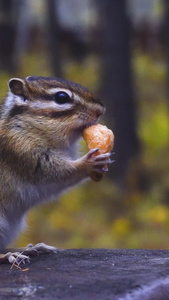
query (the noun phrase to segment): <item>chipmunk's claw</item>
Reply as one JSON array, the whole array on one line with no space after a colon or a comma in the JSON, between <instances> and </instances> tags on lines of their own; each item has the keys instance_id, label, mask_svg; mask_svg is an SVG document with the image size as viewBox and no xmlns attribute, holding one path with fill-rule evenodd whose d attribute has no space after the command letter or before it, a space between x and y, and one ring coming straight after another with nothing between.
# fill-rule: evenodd
<instances>
[{"instance_id":1,"label":"chipmunk's claw","mask_svg":"<svg viewBox=\"0 0 169 300\"><path fill-rule=\"evenodd\" d=\"M29 256L22 254L24 253L16 252L9 252L5 254L0 257L0 263L8 263L17 265L24 264L28 262L30 262L30 260Z\"/></svg>"}]
</instances>

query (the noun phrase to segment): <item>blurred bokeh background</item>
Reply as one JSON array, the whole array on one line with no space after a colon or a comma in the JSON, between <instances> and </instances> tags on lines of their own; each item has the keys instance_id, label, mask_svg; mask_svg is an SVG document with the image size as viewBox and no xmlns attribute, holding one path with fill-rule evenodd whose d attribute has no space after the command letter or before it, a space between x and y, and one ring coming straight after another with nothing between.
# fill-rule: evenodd
<instances>
[{"instance_id":1,"label":"blurred bokeh background","mask_svg":"<svg viewBox=\"0 0 169 300\"><path fill-rule=\"evenodd\" d=\"M114 163L111 167L108 175L99 183L89 182L82 186L70 191L57 202L35 208L28 215L28 228L14 245L23 246L30 242L34 243L42 241L63 248L91 247L132 248L164 248L169 249L169 177L168 168L169 164L168 149L169 145L168 132L169 72L169 0L163 0L68 0L0 0L0 100L4 99L7 89L8 78L35 75L62 77L82 84L94 92L106 105L107 111L102 121L115 132ZM83 142L81 153L86 151Z\"/></svg>"}]
</instances>

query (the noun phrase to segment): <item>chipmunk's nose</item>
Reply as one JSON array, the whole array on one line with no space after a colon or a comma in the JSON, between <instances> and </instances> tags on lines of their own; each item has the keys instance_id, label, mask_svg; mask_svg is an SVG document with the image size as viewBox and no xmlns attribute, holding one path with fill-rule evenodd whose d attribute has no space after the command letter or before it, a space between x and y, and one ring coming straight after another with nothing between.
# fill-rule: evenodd
<instances>
[{"instance_id":1,"label":"chipmunk's nose","mask_svg":"<svg viewBox=\"0 0 169 300\"><path fill-rule=\"evenodd\" d=\"M105 113L106 109L104 105L100 102L97 108L96 113L98 118Z\"/></svg>"}]
</instances>

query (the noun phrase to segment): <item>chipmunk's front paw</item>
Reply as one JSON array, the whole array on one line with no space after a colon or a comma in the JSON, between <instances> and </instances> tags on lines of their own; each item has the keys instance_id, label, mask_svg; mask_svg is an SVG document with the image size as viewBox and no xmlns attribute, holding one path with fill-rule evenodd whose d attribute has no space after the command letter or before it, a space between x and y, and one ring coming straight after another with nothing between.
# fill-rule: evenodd
<instances>
[{"instance_id":1,"label":"chipmunk's front paw","mask_svg":"<svg viewBox=\"0 0 169 300\"><path fill-rule=\"evenodd\" d=\"M108 171L107 165L108 165L113 162L110 159L111 153L99 154L97 156L97 152L100 150L97 148L90 150L85 157L86 159L86 165L87 171L89 175L93 172L97 172L100 173Z\"/></svg>"}]
</instances>

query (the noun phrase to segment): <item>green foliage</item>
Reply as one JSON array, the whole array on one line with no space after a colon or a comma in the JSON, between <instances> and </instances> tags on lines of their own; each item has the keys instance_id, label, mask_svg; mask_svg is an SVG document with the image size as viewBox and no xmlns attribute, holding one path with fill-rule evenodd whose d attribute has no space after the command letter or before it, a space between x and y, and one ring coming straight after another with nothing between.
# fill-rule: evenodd
<instances>
[{"instance_id":1,"label":"green foliage","mask_svg":"<svg viewBox=\"0 0 169 300\"><path fill-rule=\"evenodd\" d=\"M0 102L5 98L8 87L7 88L7 83L10 77L10 75L6 73L0 73Z\"/></svg>"},{"instance_id":2,"label":"green foliage","mask_svg":"<svg viewBox=\"0 0 169 300\"><path fill-rule=\"evenodd\" d=\"M140 122L140 136L145 146L147 151L154 152L155 154L165 149L168 145L168 118L167 105L164 103L158 103L160 104L152 105L151 109L152 109L151 115L150 112L146 113L145 111L144 122Z\"/></svg>"},{"instance_id":3,"label":"green foliage","mask_svg":"<svg viewBox=\"0 0 169 300\"><path fill-rule=\"evenodd\" d=\"M79 64L74 62L69 64L69 66L66 66L65 69L66 78L72 81L72 80L76 82L80 83L85 86L94 91L98 89L98 83L100 67L98 59L94 56L91 56L87 58L83 64Z\"/></svg>"}]
</instances>

